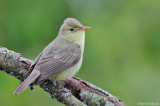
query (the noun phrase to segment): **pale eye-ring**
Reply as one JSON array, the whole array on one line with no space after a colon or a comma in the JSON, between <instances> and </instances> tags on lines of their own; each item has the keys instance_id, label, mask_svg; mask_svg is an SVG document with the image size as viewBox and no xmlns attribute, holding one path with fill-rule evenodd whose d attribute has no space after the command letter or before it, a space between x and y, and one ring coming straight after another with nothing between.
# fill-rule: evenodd
<instances>
[{"instance_id":1,"label":"pale eye-ring","mask_svg":"<svg viewBox=\"0 0 160 106\"><path fill-rule=\"evenodd\" d=\"M74 31L74 29L72 28L70 28L70 31Z\"/></svg>"}]
</instances>

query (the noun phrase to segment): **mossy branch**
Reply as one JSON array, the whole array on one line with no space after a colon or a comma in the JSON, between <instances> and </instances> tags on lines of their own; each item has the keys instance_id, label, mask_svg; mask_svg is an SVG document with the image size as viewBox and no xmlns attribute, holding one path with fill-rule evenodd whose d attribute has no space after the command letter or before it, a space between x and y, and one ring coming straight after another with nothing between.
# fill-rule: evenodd
<instances>
[{"instance_id":1,"label":"mossy branch","mask_svg":"<svg viewBox=\"0 0 160 106\"><path fill-rule=\"evenodd\" d=\"M93 106L124 106L124 105L121 101L121 100L116 97L113 96L109 93L87 82L77 78L70 78L60 82L55 81L47 80L40 85L40 87L50 94L52 99L56 99L56 100L69 106L77 105L80 106L84 106L88 105ZM0 70L7 73L16 78L22 81L25 77L27 73L27 71L30 65L33 61L25 58L19 53L14 52L7 49L3 47L0 47Z\"/></svg>"}]
</instances>

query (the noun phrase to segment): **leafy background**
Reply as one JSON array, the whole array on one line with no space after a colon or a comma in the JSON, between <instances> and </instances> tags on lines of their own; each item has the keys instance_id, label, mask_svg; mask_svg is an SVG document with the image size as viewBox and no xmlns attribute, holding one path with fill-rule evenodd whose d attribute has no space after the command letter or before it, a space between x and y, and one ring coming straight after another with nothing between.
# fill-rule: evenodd
<instances>
[{"instance_id":1,"label":"leafy background","mask_svg":"<svg viewBox=\"0 0 160 106\"><path fill-rule=\"evenodd\" d=\"M84 25L92 26L92 29L86 31L86 42L85 46L84 59L82 67L76 76L94 84L122 99L125 104L129 106L134 106L139 104L137 103L157 103L160 105L160 53L160 0L135 0L131 1L119 0L0 0L0 45L20 53L26 58L33 59L42 51L44 47L52 41L56 36L60 26L65 18L69 17L73 17L79 20ZM17 95L12 95L13 92L19 84L18 80L4 73L0 72L0 102L1 106L46 106L44 105L51 106L55 105L58 106L63 106L63 105L54 100L52 100L48 94L38 87L33 91L27 90L21 94Z\"/></svg>"}]
</instances>

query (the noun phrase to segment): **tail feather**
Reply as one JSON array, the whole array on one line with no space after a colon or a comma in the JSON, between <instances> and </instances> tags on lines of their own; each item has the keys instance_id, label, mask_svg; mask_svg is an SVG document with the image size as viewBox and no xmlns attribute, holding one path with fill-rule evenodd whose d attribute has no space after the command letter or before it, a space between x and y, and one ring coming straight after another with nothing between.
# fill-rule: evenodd
<instances>
[{"instance_id":1,"label":"tail feather","mask_svg":"<svg viewBox=\"0 0 160 106\"><path fill-rule=\"evenodd\" d=\"M33 70L31 74L23 81L15 91L14 94L18 94L22 92L32 83L39 77L40 73L40 71L38 70Z\"/></svg>"}]
</instances>

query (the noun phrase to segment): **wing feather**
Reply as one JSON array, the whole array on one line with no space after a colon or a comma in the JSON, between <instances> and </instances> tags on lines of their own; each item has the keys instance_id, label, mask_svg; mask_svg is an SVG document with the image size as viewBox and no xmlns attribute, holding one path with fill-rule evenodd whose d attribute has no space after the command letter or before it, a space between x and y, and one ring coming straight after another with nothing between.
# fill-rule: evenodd
<instances>
[{"instance_id":1,"label":"wing feather","mask_svg":"<svg viewBox=\"0 0 160 106\"><path fill-rule=\"evenodd\" d=\"M78 62L81 56L81 51L80 46L76 45L77 44L73 44L69 46L69 48L64 49L58 48L58 49L53 48L52 53L51 51L47 54L43 56L42 57L38 62L35 67L36 69L40 70L41 74L39 78L37 79L36 83L39 83L51 77L53 77L74 65Z\"/></svg>"}]
</instances>

